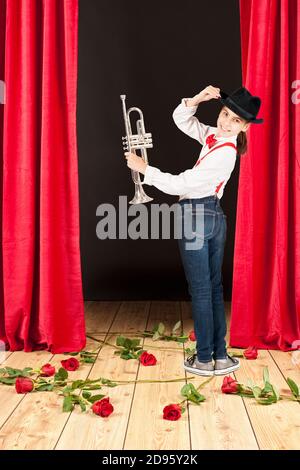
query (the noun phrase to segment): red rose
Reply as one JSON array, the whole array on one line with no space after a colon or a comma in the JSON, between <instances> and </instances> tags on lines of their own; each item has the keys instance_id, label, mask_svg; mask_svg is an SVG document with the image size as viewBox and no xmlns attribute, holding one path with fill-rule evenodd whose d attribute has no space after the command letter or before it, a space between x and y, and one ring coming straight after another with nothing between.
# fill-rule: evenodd
<instances>
[{"instance_id":1,"label":"red rose","mask_svg":"<svg viewBox=\"0 0 300 470\"><path fill-rule=\"evenodd\" d=\"M142 353L140 357L140 362L145 366L152 366L156 364L157 362L157 360L153 354L150 354L146 351Z\"/></svg>"},{"instance_id":2,"label":"red rose","mask_svg":"<svg viewBox=\"0 0 300 470\"><path fill-rule=\"evenodd\" d=\"M252 360L257 359L258 353L256 346L249 346L243 353L244 357L249 360Z\"/></svg>"},{"instance_id":3,"label":"red rose","mask_svg":"<svg viewBox=\"0 0 300 470\"><path fill-rule=\"evenodd\" d=\"M193 330L189 333L189 337L188 337L190 341L196 341L196 338L194 330Z\"/></svg>"},{"instance_id":4,"label":"red rose","mask_svg":"<svg viewBox=\"0 0 300 470\"><path fill-rule=\"evenodd\" d=\"M177 404L171 404L169 405L164 407L163 412L163 419L174 421L175 421L181 418L181 407Z\"/></svg>"},{"instance_id":5,"label":"red rose","mask_svg":"<svg viewBox=\"0 0 300 470\"><path fill-rule=\"evenodd\" d=\"M105 398L101 400L96 402L92 405L92 409L94 413L102 417L108 417L114 410L114 408L109 401L109 398Z\"/></svg>"},{"instance_id":6,"label":"red rose","mask_svg":"<svg viewBox=\"0 0 300 470\"><path fill-rule=\"evenodd\" d=\"M40 375L44 377L49 377L54 375L56 371L54 366L50 365L52 364L47 363L41 367L41 373Z\"/></svg>"},{"instance_id":7,"label":"red rose","mask_svg":"<svg viewBox=\"0 0 300 470\"><path fill-rule=\"evenodd\" d=\"M17 378L15 384L15 388L17 393L27 393L32 391L34 387L34 385L33 381L29 378Z\"/></svg>"},{"instance_id":8,"label":"red rose","mask_svg":"<svg viewBox=\"0 0 300 470\"><path fill-rule=\"evenodd\" d=\"M238 384L236 380L229 376L225 376L227 377L224 377L223 382L221 389L223 393L229 394L238 392Z\"/></svg>"},{"instance_id":9,"label":"red rose","mask_svg":"<svg viewBox=\"0 0 300 470\"><path fill-rule=\"evenodd\" d=\"M72 357L66 360L62 360L61 363L63 368L64 368L68 371L74 371L78 369L79 367L79 361L75 358Z\"/></svg>"}]
</instances>

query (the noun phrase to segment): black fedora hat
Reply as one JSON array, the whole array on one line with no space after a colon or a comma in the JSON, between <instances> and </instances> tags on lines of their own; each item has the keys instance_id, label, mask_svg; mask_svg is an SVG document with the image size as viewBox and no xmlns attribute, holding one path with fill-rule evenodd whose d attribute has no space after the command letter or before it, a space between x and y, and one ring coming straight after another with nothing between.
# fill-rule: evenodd
<instances>
[{"instance_id":1,"label":"black fedora hat","mask_svg":"<svg viewBox=\"0 0 300 470\"><path fill-rule=\"evenodd\" d=\"M240 87L229 95L222 91L220 91L221 97L219 101L230 109L238 115L249 122L258 124L263 122L263 119L255 119L258 113L261 105L261 100L259 97L251 95L249 91L245 87Z\"/></svg>"}]
</instances>

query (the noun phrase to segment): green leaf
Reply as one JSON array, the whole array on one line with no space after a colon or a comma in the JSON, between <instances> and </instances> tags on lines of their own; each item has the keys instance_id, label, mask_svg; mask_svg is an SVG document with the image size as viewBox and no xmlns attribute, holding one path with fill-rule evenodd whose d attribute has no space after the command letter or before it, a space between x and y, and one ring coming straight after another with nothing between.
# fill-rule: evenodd
<instances>
[{"instance_id":1,"label":"green leaf","mask_svg":"<svg viewBox=\"0 0 300 470\"><path fill-rule=\"evenodd\" d=\"M186 409L185 407L181 407L181 412L182 414L185 413Z\"/></svg>"},{"instance_id":2,"label":"green leaf","mask_svg":"<svg viewBox=\"0 0 300 470\"><path fill-rule=\"evenodd\" d=\"M23 369L22 372L23 376L29 376L31 371L34 369L30 367L27 367Z\"/></svg>"},{"instance_id":3,"label":"green leaf","mask_svg":"<svg viewBox=\"0 0 300 470\"><path fill-rule=\"evenodd\" d=\"M127 350L131 350L133 346L132 347L133 343L132 340L128 338L126 338L124 344L124 348L129 349Z\"/></svg>"},{"instance_id":4,"label":"green leaf","mask_svg":"<svg viewBox=\"0 0 300 470\"><path fill-rule=\"evenodd\" d=\"M264 394L273 393L273 387L271 383L270 385L270 383L266 381L261 393L264 395Z\"/></svg>"},{"instance_id":5,"label":"green leaf","mask_svg":"<svg viewBox=\"0 0 300 470\"><path fill-rule=\"evenodd\" d=\"M191 384L186 384L182 387L181 391L181 395L185 397L188 397L191 392Z\"/></svg>"},{"instance_id":6,"label":"green leaf","mask_svg":"<svg viewBox=\"0 0 300 470\"><path fill-rule=\"evenodd\" d=\"M78 352L71 352L69 353L64 353L65 355L74 356L78 355L80 353Z\"/></svg>"},{"instance_id":7,"label":"green leaf","mask_svg":"<svg viewBox=\"0 0 300 470\"><path fill-rule=\"evenodd\" d=\"M287 382L290 389L295 398L298 398L299 396L299 389L298 385L292 380L293 379L287 378Z\"/></svg>"},{"instance_id":8,"label":"green leaf","mask_svg":"<svg viewBox=\"0 0 300 470\"><path fill-rule=\"evenodd\" d=\"M252 389L253 394L256 399L258 399L260 397L261 393L261 391L262 391L260 387L256 386L255 385Z\"/></svg>"},{"instance_id":9,"label":"green leaf","mask_svg":"<svg viewBox=\"0 0 300 470\"><path fill-rule=\"evenodd\" d=\"M199 396L201 397L197 397L193 395L189 396L188 400L198 405L201 404L199 403L205 401L205 397L202 395Z\"/></svg>"},{"instance_id":10,"label":"green leaf","mask_svg":"<svg viewBox=\"0 0 300 470\"><path fill-rule=\"evenodd\" d=\"M157 330L154 334L152 339L154 340L152 341L156 341L160 339L161 337L161 336Z\"/></svg>"},{"instance_id":11,"label":"green leaf","mask_svg":"<svg viewBox=\"0 0 300 470\"><path fill-rule=\"evenodd\" d=\"M81 351L80 354L80 356L84 357L85 356L97 356L98 353L97 352L87 351Z\"/></svg>"},{"instance_id":12,"label":"green leaf","mask_svg":"<svg viewBox=\"0 0 300 470\"><path fill-rule=\"evenodd\" d=\"M71 387L73 391L74 390L78 388L82 388L80 387L86 382L83 380L76 380L72 383Z\"/></svg>"},{"instance_id":13,"label":"green leaf","mask_svg":"<svg viewBox=\"0 0 300 470\"><path fill-rule=\"evenodd\" d=\"M184 350L187 355L192 355L196 352L196 348L185 348Z\"/></svg>"},{"instance_id":14,"label":"green leaf","mask_svg":"<svg viewBox=\"0 0 300 470\"><path fill-rule=\"evenodd\" d=\"M82 398L89 399L91 397L91 393L87 391L83 391L82 395L84 397Z\"/></svg>"},{"instance_id":15,"label":"green leaf","mask_svg":"<svg viewBox=\"0 0 300 470\"><path fill-rule=\"evenodd\" d=\"M89 402L94 403L99 400L100 400L106 396L102 394L98 394L93 396L92 395L89 399L88 398Z\"/></svg>"},{"instance_id":16,"label":"green leaf","mask_svg":"<svg viewBox=\"0 0 300 470\"><path fill-rule=\"evenodd\" d=\"M125 342L126 338L122 336L118 336L116 340L116 345L119 346L123 347Z\"/></svg>"},{"instance_id":17,"label":"green leaf","mask_svg":"<svg viewBox=\"0 0 300 470\"><path fill-rule=\"evenodd\" d=\"M80 407L82 412L85 412L86 410L86 405L81 399L79 402Z\"/></svg>"},{"instance_id":18,"label":"green leaf","mask_svg":"<svg viewBox=\"0 0 300 470\"><path fill-rule=\"evenodd\" d=\"M158 326L158 330L157 328L158 333L162 336L164 334L165 330L165 325L163 323L159 323Z\"/></svg>"},{"instance_id":19,"label":"green leaf","mask_svg":"<svg viewBox=\"0 0 300 470\"><path fill-rule=\"evenodd\" d=\"M59 369L57 373L59 376L61 380L66 380L68 377L68 371L62 367L60 368Z\"/></svg>"},{"instance_id":20,"label":"green leaf","mask_svg":"<svg viewBox=\"0 0 300 470\"><path fill-rule=\"evenodd\" d=\"M0 374L2 374L6 373L6 369L5 368L1 368L0 370Z\"/></svg>"},{"instance_id":21,"label":"green leaf","mask_svg":"<svg viewBox=\"0 0 300 470\"><path fill-rule=\"evenodd\" d=\"M81 389L83 390L97 390L102 388L100 384L92 384L84 386L85 387Z\"/></svg>"},{"instance_id":22,"label":"green leaf","mask_svg":"<svg viewBox=\"0 0 300 470\"><path fill-rule=\"evenodd\" d=\"M127 360L131 359L131 356L127 353L122 352L120 356L121 358Z\"/></svg>"},{"instance_id":23,"label":"green leaf","mask_svg":"<svg viewBox=\"0 0 300 470\"><path fill-rule=\"evenodd\" d=\"M140 339L132 339L131 342L131 349L136 349L134 348L140 347Z\"/></svg>"},{"instance_id":24,"label":"green leaf","mask_svg":"<svg viewBox=\"0 0 300 470\"><path fill-rule=\"evenodd\" d=\"M175 334L176 331L180 329L181 325L181 321L178 321L174 326L172 330L172 334Z\"/></svg>"},{"instance_id":25,"label":"green leaf","mask_svg":"<svg viewBox=\"0 0 300 470\"><path fill-rule=\"evenodd\" d=\"M34 370L33 369L28 367L22 370L9 367L4 368L6 369L1 369L3 372L4 373L8 374L10 378L24 377L28 377L30 371Z\"/></svg>"},{"instance_id":26,"label":"green leaf","mask_svg":"<svg viewBox=\"0 0 300 470\"><path fill-rule=\"evenodd\" d=\"M68 412L72 411L74 407L73 403L72 396L66 396L64 397L63 406L63 412Z\"/></svg>"},{"instance_id":27,"label":"green leaf","mask_svg":"<svg viewBox=\"0 0 300 470\"><path fill-rule=\"evenodd\" d=\"M263 372L263 379L265 383L268 382L270 382L269 375L268 367L264 367Z\"/></svg>"},{"instance_id":28,"label":"green leaf","mask_svg":"<svg viewBox=\"0 0 300 470\"><path fill-rule=\"evenodd\" d=\"M36 386L35 389L37 391L53 391L54 385L50 383L46 384L41 384Z\"/></svg>"},{"instance_id":29,"label":"green leaf","mask_svg":"<svg viewBox=\"0 0 300 470\"><path fill-rule=\"evenodd\" d=\"M87 384L91 384L98 383L103 379L100 378L99 378L92 380L88 379L84 382Z\"/></svg>"},{"instance_id":30,"label":"green leaf","mask_svg":"<svg viewBox=\"0 0 300 470\"><path fill-rule=\"evenodd\" d=\"M85 363L95 363L96 359L91 357L86 357L82 359L82 362Z\"/></svg>"},{"instance_id":31,"label":"green leaf","mask_svg":"<svg viewBox=\"0 0 300 470\"><path fill-rule=\"evenodd\" d=\"M14 385L16 380L16 378L0 377L0 383L2 383L8 385Z\"/></svg>"},{"instance_id":32,"label":"green leaf","mask_svg":"<svg viewBox=\"0 0 300 470\"><path fill-rule=\"evenodd\" d=\"M131 359L137 359L137 355L135 353L131 353L129 354Z\"/></svg>"},{"instance_id":33,"label":"green leaf","mask_svg":"<svg viewBox=\"0 0 300 470\"><path fill-rule=\"evenodd\" d=\"M272 385L273 393L273 395L276 400L276 402L280 400L280 395L275 385Z\"/></svg>"},{"instance_id":34,"label":"green leaf","mask_svg":"<svg viewBox=\"0 0 300 470\"><path fill-rule=\"evenodd\" d=\"M6 367L6 371L9 376L11 376L18 377L21 373L22 375L22 371L19 369L15 369L10 367Z\"/></svg>"},{"instance_id":35,"label":"green leaf","mask_svg":"<svg viewBox=\"0 0 300 470\"><path fill-rule=\"evenodd\" d=\"M256 398L255 397L252 391L251 392L247 392L242 390L240 390L235 394L242 397L252 398Z\"/></svg>"},{"instance_id":36,"label":"green leaf","mask_svg":"<svg viewBox=\"0 0 300 470\"><path fill-rule=\"evenodd\" d=\"M102 377L101 382L103 385L107 385L109 387L116 387L117 385L116 383L111 381L111 380L103 378Z\"/></svg>"},{"instance_id":37,"label":"green leaf","mask_svg":"<svg viewBox=\"0 0 300 470\"><path fill-rule=\"evenodd\" d=\"M259 404L265 405L269 405L277 402L276 398L273 396L265 398L264 398L265 399L261 398L260 398L256 400Z\"/></svg>"},{"instance_id":38,"label":"green leaf","mask_svg":"<svg viewBox=\"0 0 300 470\"><path fill-rule=\"evenodd\" d=\"M200 394L193 384L187 384L182 387L181 392L182 396L186 397L188 400L193 402L197 404L206 400L204 396Z\"/></svg>"}]
</instances>

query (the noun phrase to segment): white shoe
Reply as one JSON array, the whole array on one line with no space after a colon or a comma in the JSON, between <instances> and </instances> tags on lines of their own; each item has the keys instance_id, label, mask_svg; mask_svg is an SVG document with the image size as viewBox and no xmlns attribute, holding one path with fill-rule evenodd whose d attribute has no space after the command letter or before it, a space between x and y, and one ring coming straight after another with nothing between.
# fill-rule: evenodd
<instances>
[{"instance_id":1,"label":"white shoe","mask_svg":"<svg viewBox=\"0 0 300 470\"><path fill-rule=\"evenodd\" d=\"M214 373L216 375L225 375L232 372L236 370L240 367L240 363L239 359L232 357L231 356L227 354L227 359L215 360Z\"/></svg>"}]
</instances>

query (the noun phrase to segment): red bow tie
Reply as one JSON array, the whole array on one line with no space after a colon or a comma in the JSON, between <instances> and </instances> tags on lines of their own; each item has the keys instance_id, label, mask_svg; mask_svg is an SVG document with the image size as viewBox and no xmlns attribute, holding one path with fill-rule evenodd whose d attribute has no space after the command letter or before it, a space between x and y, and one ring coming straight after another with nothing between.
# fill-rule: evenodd
<instances>
[{"instance_id":1,"label":"red bow tie","mask_svg":"<svg viewBox=\"0 0 300 470\"><path fill-rule=\"evenodd\" d=\"M215 134L213 134L209 135L206 139L206 143L210 149L217 141L215 137Z\"/></svg>"}]
</instances>

